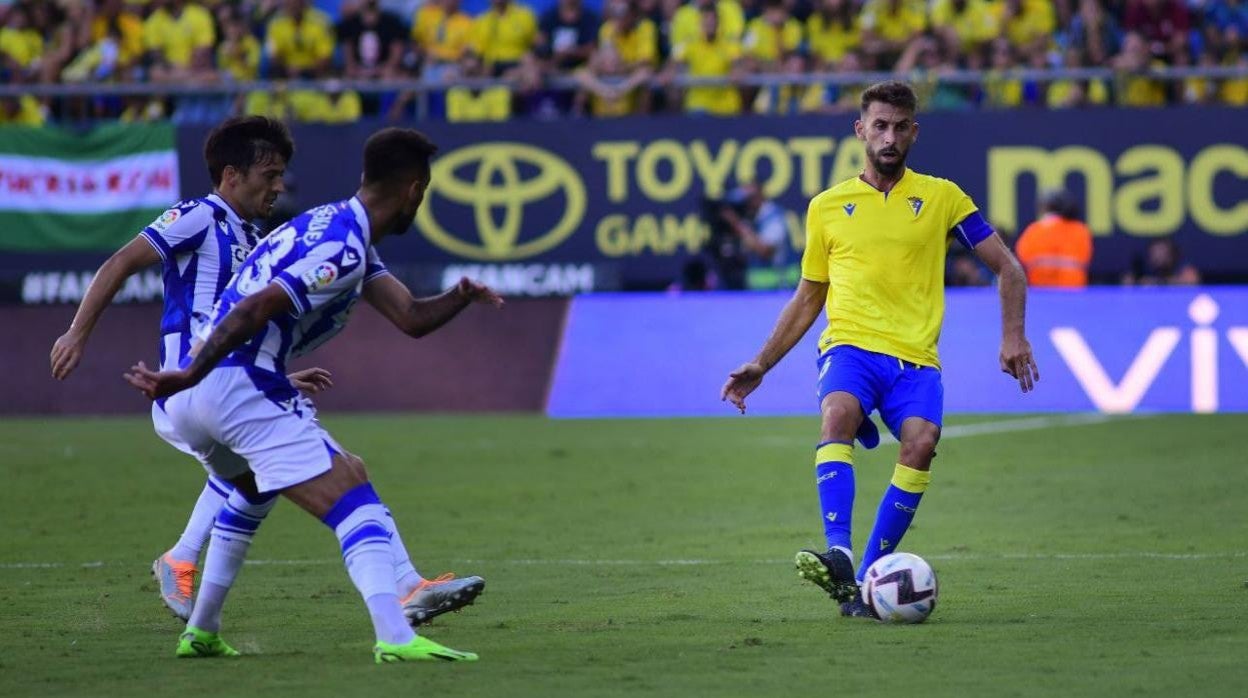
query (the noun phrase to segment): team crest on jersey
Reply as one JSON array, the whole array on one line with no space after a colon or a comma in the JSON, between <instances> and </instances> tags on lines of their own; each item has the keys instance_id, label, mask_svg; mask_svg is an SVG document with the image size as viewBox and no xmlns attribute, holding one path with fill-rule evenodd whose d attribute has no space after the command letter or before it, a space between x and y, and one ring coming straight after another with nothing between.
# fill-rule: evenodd
<instances>
[{"instance_id":1,"label":"team crest on jersey","mask_svg":"<svg viewBox=\"0 0 1248 698\"><path fill-rule=\"evenodd\" d=\"M924 204L923 198L913 197L908 197L908 200L916 218L918 216Z\"/></svg>"},{"instance_id":2,"label":"team crest on jersey","mask_svg":"<svg viewBox=\"0 0 1248 698\"><path fill-rule=\"evenodd\" d=\"M338 275L338 268L333 264L328 262L324 262L302 274L301 279L309 293L313 292L332 284Z\"/></svg>"},{"instance_id":3,"label":"team crest on jersey","mask_svg":"<svg viewBox=\"0 0 1248 698\"><path fill-rule=\"evenodd\" d=\"M856 204L849 203L842 206L847 216L852 216L856 208Z\"/></svg>"},{"instance_id":4,"label":"team crest on jersey","mask_svg":"<svg viewBox=\"0 0 1248 698\"><path fill-rule=\"evenodd\" d=\"M174 223L180 218L181 212L176 208L168 210L164 213L153 223L151 227L158 232L164 232Z\"/></svg>"}]
</instances>

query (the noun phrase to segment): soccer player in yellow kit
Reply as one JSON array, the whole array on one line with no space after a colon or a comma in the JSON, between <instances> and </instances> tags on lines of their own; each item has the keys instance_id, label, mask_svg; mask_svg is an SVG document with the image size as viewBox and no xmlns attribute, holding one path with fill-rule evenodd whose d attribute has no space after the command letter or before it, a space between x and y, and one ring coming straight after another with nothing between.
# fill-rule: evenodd
<instances>
[{"instance_id":1,"label":"soccer player in yellow kit","mask_svg":"<svg viewBox=\"0 0 1248 698\"><path fill-rule=\"evenodd\" d=\"M803 550L795 556L799 576L818 585L840 603L842 616L871 616L858 591L866 570L877 558L896 550L930 481L930 469L942 425L943 391L937 345L944 313L943 277L947 250L954 238L971 250L999 277L1002 318L1001 369L1017 380L1023 392L1029 392L1040 378L1024 328L1026 278L1022 268L970 199L955 183L909 170L904 162L918 135L915 92L903 82L884 82L872 86L862 94L860 119L854 123L857 137L865 142L866 164L862 175L835 185L812 199L807 214L807 237L800 284L757 357L732 372L720 395L745 413L745 398L761 384L764 376L805 334L825 306L829 324L819 340L818 389L822 420L820 441L816 449L816 478L828 547L827 553ZM875 409L900 443L899 459L855 574L850 529L855 488L852 454L855 435L868 449L878 445L879 435L868 416Z\"/></svg>"}]
</instances>

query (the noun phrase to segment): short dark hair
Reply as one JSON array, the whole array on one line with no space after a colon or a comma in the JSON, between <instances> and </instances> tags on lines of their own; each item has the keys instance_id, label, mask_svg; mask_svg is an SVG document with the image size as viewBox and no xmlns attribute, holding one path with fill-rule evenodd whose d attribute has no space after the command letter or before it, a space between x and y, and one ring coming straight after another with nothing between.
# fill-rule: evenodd
<instances>
[{"instance_id":1,"label":"short dark hair","mask_svg":"<svg viewBox=\"0 0 1248 698\"><path fill-rule=\"evenodd\" d=\"M437 146L426 136L417 130L394 127L390 127L378 131L369 137L365 144L363 177L365 185L388 183L399 183L420 177L428 177L430 169L429 159L437 152Z\"/></svg>"},{"instance_id":2,"label":"short dark hair","mask_svg":"<svg viewBox=\"0 0 1248 698\"><path fill-rule=\"evenodd\" d=\"M279 155L288 164L294 155L294 143L288 128L281 121L261 116L248 116L228 119L214 128L207 137L204 147L204 158L208 166L210 177L214 186L220 185L225 167L230 166L245 173L252 166Z\"/></svg>"},{"instance_id":3,"label":"short dark hair","mask_svg":"<svg viewBox=\"0 0 1248 698\"><path fill-rule=\"evenodd\" d=\"M865 113L873 102L881 102L912 113L917 112L917 96L909 84L899 81L885 81L870 86L861 95L861 111Z\"/></svg>"}]
</instances>

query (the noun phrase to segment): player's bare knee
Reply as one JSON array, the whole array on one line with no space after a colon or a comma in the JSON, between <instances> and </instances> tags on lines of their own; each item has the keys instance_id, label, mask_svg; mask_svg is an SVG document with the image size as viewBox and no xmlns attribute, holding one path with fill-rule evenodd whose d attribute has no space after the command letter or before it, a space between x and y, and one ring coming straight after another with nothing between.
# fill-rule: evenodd
<instances>
[{"instance_id":1,"label":"player's bare knee","mask_svg":"<svg viewBox=\"0 0 1248 698\"><path fill-rule=\"evenodd\" d=\"M940 429L935 424L925 423L923 425L909 429L903 435L900 452L900 462L904 465L921 470L927 470L936 454L936 447L939 441Z\"/></svg>"},{"instance_id":2,"label":"player's bare knee","mask_svg":"<svg viewBox=\"0 0 1248 698\"><path fill-rule=\"evenodd\" d=\"M862 418L861 411L857 407L840 402L831 401L822 406L822 426L821 441L849 441L853 439Z\"/></svg>"}]
</instances>

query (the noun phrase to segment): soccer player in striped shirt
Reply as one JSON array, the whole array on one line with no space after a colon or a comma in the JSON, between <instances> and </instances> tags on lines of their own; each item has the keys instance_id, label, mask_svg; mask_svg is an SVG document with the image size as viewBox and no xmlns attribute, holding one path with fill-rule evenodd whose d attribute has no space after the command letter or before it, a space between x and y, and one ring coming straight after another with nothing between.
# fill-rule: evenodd
<instances>
[{"instance_id":1,"label":"soccer player in striped shirt","mask_svg":"<svg viewBox=\"0 0 1248 698\"><path fill-rule=\"evenodd\" d=\"M826 190L810 201L807 217L807 239L799 286L758 355L731 373L720 395L745 413L745 398L759 386L765 374L801 339L824 308L829 322L819 341L818 390L823 424L815 456L817 485L828 552L800 551L795 558L799 576L818 585L840 603L842 615L870 616L858 590L867 568L878 558L895 550L908 528L931 478L930 470L942 425L943 391L937 345L944 314L943 275L947 250L954 240L971 250L999 277L1003 333L999 366L1027 393L1040 377L1024 329L1026 281L1022 268L967 195L955 183L909 170L904 161L919 132L914 91L905 83L885 81L864 91L855 135L866 144L866 164L862 174ZM900 443L900 454L855 574L850 529L854 495L853 442L856 436L868 449L878 445L879 435L868 416L876 409Z\"/></svg>"},{"instance_id":2,"label":"soccer player in striped shirt","mask_svg":"<svg viewBox=\"0 0 1248 698\"><path fill-rule=\"evenodd\" d=\"M212 310L228 282L259 241L259 230L248 221L266 216L281 192L283 175L295 149L288 130L281 122L262 117L228 119L211 132L205 144L204 156L214 188L207 196L177 203L105 262L97 272L67 332L55 341L51 354L52 375L64 381L81 361L87 341L99 318L128 278L147 266L162 264L164 281L164 308L161 321L160 366L176 369L189 350L194 334L210 321ZM177 543L153 563L152 572L158 583L160 598L173 614L184 621L190 618L197 562L223 506L236 514L268 510L271 502L253 502L226 480L210 474ZM391 518L396 557L405 561L396 573L404 590L408 615L415 625L471 602L485 585L479 577L423 579L412 565ZM329 373L316 367L292 373L289 377L299 391L312 395L331 385ZM180 451L194 455L171 428L162 402L152 404L152 417L156 433Z\"/></svg>"},{"instance_id":3,"label":"soccer player in striped shirt","mask_svg":"<svg viewBox=\"0 0 1248 698\"><path fill-rule=\"evenodd\" d=\"M375 631L374 658L377 663L419 660L477 660L476 654L451 649L415 634L405 618L401 590L397 588L388 514L357 457L345 452L315 419L315 411L284 375L287 361L333 338L345 325L359 298L364 298L404 333L417 338L438 329L474 301L500 306L503 300L489 288L464 279L453 289L436 297L417 299L385 269L373 245L385 237L404 233L410 226L430 180L430 158L436 149L419 131L391 128L375 133L365 145L363 183L353 198L309 210L272 233L249 257L223 293L212 320L198 332L196 345L180 368L153 372L140 362L125 378L152 399L169 398L164 404L176 431L209 469L226 479L253 472L257 491L264 497L283 495L326 524L337 536L349 575L366 603ZM204 581L177 651L178 656L236 656L220 636L221 612L227 591L242 563L243 547L234 554L217 554L229 542L214 534L206 559ZM260 522L253 517L232 516L217 524L241 535L254 531Z\"/></svg>"}]
</instances>

